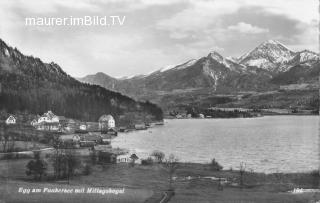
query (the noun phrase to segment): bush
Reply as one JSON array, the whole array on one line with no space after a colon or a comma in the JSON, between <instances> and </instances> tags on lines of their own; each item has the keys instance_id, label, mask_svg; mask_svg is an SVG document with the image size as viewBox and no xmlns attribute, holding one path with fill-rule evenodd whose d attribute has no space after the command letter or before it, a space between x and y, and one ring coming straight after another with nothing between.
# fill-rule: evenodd
<instances>
[{"instance_id":1,"label":"bush","mask_svg":"<svg viewBox=\"0 0 320 203\"><path fill-rule=\"evenodd\" d=\"M90 175L92 171L92 170L91 166L87 163L85 165L84 163L83 170L83 175Z\"/></svg>"},{"instance_id":2,"label":"bush","mask_svg":"<svg viewBox=\"0 0 320 203\"><path fill-rule=\"evenodd\" d=\"M156 150L152 152L151 156L155 157L155 159L156 159L158 163L162 163L163 159L164 159L165 155L163 152Z\"/></svg>"},{"instance_id":3,"label":"bush","mask_svg":"<svg viewBox=\"0 0 320 203\"><path fill-rule=\"evenodd\" d=\"M142 159L141 161L141 165L153 165L153 159L150 157L146 158L148 159Z\"/></svg>"},{"instance_id":4,"label":"bush","mask_svg":"<svg viewBox=\"0 0 320 203\"><path fill-rule=\"evenodd\" d=\"M319 177L320 176L319 171L320 170L314 170L310 172L310 175L313 177Z\"/></svg>"},{"instance_id":5,"label":"bush","mask_svg":"<svg viewBox=\"0 0 320 203\"><path fill-rule=\"evenodd\" d=\"M223 167L214 159L212 159L211 164L211 166L212 170L217 171L219 171L223 169Z\"/></svg>"},{"instance_id":6,"label":"bush","mask_svg":"<svg viewBox=\"0 0 320 203\"><path fill-rule=\"evenodd\" d=\"M32 175L34 176L34 180L41 180L43 175L46 175L47 165L47 163L43 160L40 157L40 152L34 152L34 159L28 162L28 164L26 166L27 170L26 171L26 175L28 176Z\"/></svg>"}]
</instances>

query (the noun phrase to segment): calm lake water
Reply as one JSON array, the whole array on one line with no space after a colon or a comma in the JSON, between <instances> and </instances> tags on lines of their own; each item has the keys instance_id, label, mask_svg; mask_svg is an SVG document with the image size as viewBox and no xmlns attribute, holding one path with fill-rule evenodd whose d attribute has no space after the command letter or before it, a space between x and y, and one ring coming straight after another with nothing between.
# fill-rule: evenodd
<instances>
[{"instance_id":1,"label":"calm lake water","mask_svg":"<svg viewBox=\"0 0 320 203\"><path fill-rule=\"evenodd\" d=\"M247 170L270 173L271 172L288 172L309 171L318 168L319 163L318 148L318 130L319 118L316 116L268 116L256 118L218 119L183 119L165 120L165 126L157 126L144 131L136 131L128 133L120 133L118 137L113 140L112 147L126 148L137 153L138 157L143 158L148 157L153 150L159 150L168 155L172 152L180 161L187 162L208 163L213 157L226 169L232 168L235 169L239 168L240 162L245 162Z\"/></svg>"}]
</instances>

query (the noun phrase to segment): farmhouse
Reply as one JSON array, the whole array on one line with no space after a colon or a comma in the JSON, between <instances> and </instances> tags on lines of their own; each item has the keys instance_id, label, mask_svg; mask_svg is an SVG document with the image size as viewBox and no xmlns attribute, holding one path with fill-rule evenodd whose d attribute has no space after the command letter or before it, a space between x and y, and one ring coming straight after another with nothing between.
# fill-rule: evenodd
<instances>
[{"instance_id":1,"label":"farmhouse","mask_svg":"<svg viewBox=\"0 0 320 203\"><path fill-rule=\"evenodd\" d=\"M38 123L43 123L41 122L50 123L55 123L59 122L59 117L55 115L52 111L49 110L48 112L43 114L38 120Z\"/></svg>"},{"instance_id":2,"label":"farmhouse","mask_svg":"<svg viewBox=\"0 0 320 203\"><path fill-rule=\"evenodd\" d=\"M115 128L115 121L112 115L102 115L99 119L99 127L100 131L108 131L110 129Z\"/></svg>"},{"instance_id":3,"label":"farmhouse","mask_svg":"<svg viewBox=\"0 0 320 203\"><path fill-rule=\"evenodd\" d=\"M8 125L12 124L16 124L16 118L12 115L11 115L6 119L5 123Z\"/></svg>"},{"instance_id":4,"label":"farmhouse","mask_svg":"<svg viewBox=\"0 0 320 203\"><path fill-rule=\"evenodd\" d=\"M60 125L59 122L47 122L43 121L41 122L36 124L35 126L37 130L52 131L58 131L60 129Z\"/></svg>"},{"instance_id":5,"label":"farmhouse","mask_svg":"<svg viewBox=\"0 0 320 203\"><path fill-rule=\"evenodd\" d=\"M36 120L35 118L31 123L31 125L35 127L37 130L54 131L60 131L62 127L63 127L66 125L67 119L63 116L59 116L55 115L52 111L49 110L49 111L45 113Z\"/></svg>"}]
</instances>

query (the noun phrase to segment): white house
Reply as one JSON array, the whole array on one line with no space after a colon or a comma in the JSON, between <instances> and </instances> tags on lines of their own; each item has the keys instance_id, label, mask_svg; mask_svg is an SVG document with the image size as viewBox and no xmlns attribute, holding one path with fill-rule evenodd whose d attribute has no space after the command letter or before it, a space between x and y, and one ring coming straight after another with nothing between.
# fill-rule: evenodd
<instances>
[{"instance_id":1,"label":"white house","mask_svg":"<svg viewBox=\"0 0 320 203\"><path fill-rule=\"evenodd\" d=\"M5 123L8 125L12 124L16 124L16 118L14 116L10 115L6 120Z\"/></svg>"},{"instance_id":2,"label":"white house","mask_svg":"<svg viewBox=\"0 0 320 203\"><path fill-rule=\"evenodd\" d=\"M79 129L84 131L87 130L87 126L85 124L81 124L79 127Z\"/></svg>"},{"instance_id":3,"label":"white house","mask_svg":"<svg viewBox=\"0 0 320 203\"><path fill-rule=\"evenodd\" d=\"M52 111L48 111L48 112L43 114L38 120L38 123L44 122L49 123L58 123L59 121L59 117L55 115Z\"/></svg>"},{"instance_id":4,"label":"white house","mask_svg":"<svg viewBox=\"0 0 320 203\"><path fill-rule=\"evenodd\" d=\"M118 155L116 158L116 163L128 163L132 160L131 159L129 154L121 154L123 155Z\"/></svg>"},{"instance_id":5,"label":"white house","mask_svg":"<svg viewBox=\"0 0 320 203\"><path fill-rule=\"evenodd\" d=\"M66 118L62 116L58 116L53 113L53 112L49 110L49 111L45 113L36 120L36 122L34 121L31 122L31 126L32 124L36 129L40 130L53 131L57 131L61 130L62 127L64 127L67 119Z\"/></svg>"},{"instance_id":6,"label":"white house","mask_svg":"<svg viewBox=\"0 0 320 203\"><path fill-rule=\"evenodd\" d=\"M116 163L129 163L134 161L135 163L140 164L141 164L141 160L139 158L136 154L127 153L125 154L117 155L116 158Z\"/></svg>"},{"instance_id":7,"label":"white house","mask_svg":"<svg viewBox=\"0 0 320 203\"><path fill-rule=\"evenodd\" d=\"M106 130L111 128L115 128L115 122L114 118L110 115L102 115L99 119L99 128L100 130L104 130L104 129Z\"/></svg>"}]
</instances>

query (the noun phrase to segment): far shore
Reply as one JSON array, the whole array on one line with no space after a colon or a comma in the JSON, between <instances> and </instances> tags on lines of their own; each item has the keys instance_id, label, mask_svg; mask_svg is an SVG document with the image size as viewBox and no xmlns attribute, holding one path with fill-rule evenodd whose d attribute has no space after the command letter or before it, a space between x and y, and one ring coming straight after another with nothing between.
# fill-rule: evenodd
<instances>
[{"instance_id":1,"label":"far shore","mask_svg":"<svg viewBox=\"0 0 320 203\"><path fill-rule=\"evenodd\" d=\"M178 118L171 116L165 116L164 119L169 119L167 120L175 119L179 120L184 119L233 119L237 118L241 119L252 118L258 118L266 116L319 116L319 114L305 113L291 113L283 114L285 113L280 114L274 113L265 113L260 116L250 117L244 117L246 118L240 117L235 117L225 118L227 117L219 118L212 118L208 117L202 118L197 117L191 118L183 117L185 118Z\"/></svg>"}]
</instances>

